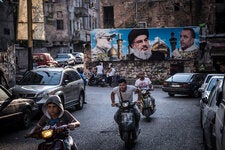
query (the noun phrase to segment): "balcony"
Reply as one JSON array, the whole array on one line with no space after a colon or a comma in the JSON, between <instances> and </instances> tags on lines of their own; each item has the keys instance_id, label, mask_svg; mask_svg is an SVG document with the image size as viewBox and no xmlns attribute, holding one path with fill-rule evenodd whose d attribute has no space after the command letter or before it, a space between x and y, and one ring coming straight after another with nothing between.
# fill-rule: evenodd
<instances>
[{"instance_id":1,"label":"balcony","mask_svg":"<svg viewBox=\"0 0 225 150\"><path fill-rule=\"evenodd\" d=\"M75 7L75 10L74 15L77 17L88 17L88 9L84 7Z\"/></svg>"},{"instance_id":2,"label":"balcony","mask_svg":"<svg viewBox=\"0 0 225 150\"><path fill-rule=\"evenodd\" d=\"M74 33L73 39L74 43L83 42L90 42L90 31L84 30L76 30Z\"/></svg>"}]
</instances>

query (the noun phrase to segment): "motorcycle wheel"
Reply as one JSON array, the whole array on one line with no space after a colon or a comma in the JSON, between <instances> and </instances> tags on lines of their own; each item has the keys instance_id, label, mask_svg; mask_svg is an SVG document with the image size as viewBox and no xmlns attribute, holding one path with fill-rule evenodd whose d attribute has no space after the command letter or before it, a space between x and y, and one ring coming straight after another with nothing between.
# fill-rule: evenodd
<instances>
[{"instance_id":1,"label":"motorcycle wheel","mask_svg":"<svg viewBox=\"0 0 225 150\"><path fill-rule=\"evenodd\" d=\"M93 86L95 83L95 81L93 80L89 80L88 83L89 86Z\"/></svg>"},{"instance_id":2,"label":"motorcycle wheel","mask_svg":"<svg viewBox=\"0 0 225 150\"><path fill-rule=\"evenodd\" d=\"M147 118L149 118L151 114L151 111L148 107L147 109L144 109L142 110L142 114Z\"/></svg>"},{"instance_id":3,"label":"motorcycle wheel","mask_svg":"<svg viewBox=\"0 0 225 150\"><path fill-rule=\"evenodd\" d=\"M124 135L123 136L125 147L126 150L130 150L132 147L132 142L133 144L131 137L131 132L126 132L122 134Z\"/></svg>"},{"instance_id":4,"label":"motorcycle wheel","mask_svg":"<svg viewBox=\"0 0 225 150\"><path fill-rule=\"evenodd\" d=\"M99 85L102 87L106 87L106 86L105 82L101 81L100 83L99 81Z\"/></svg>"}]
</instances>

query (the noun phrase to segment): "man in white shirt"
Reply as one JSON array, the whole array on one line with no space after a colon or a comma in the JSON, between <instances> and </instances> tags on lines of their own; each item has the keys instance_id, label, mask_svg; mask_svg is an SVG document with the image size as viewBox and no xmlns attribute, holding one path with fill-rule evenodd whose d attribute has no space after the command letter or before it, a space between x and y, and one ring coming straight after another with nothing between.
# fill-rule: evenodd
<instances>
[{"instance_id":1,"label":"man in white shirt","mask_svg":"<svg viewBox=\"0 0 225 150\"><path fill-rule=\"evenodd\" d=\"M115 74L115 70L113 66L112 64L107 72L107 80L109 84L109 86L112 86L112 81L113 77Z\"/></svg>"},{"instance_id":2,"label":"man in white shirt","mask_svg":"<svg viewBox=\"0 0 225 150\"><path fill-rule=\"evenodd\" d=\"M111 106L114 107L116 103L115 102L115 95L117 95L120 102L121 101L125 100L132 101L133 101L133 95L134 93L138 93L139 92L138 88L132 85L127 85L126 80L124 79L119 79L118 82L119 86L118 86L114 88L113 89L111 93ZM134 107L134 112L136 123L136 128L139 129L139 125L140 115L139 111L135 108ZM118 124L119 120L119 116L121 112L121 111L119 108L118 110L115 114L114 117L114 119Z\"/></svg>"},{"instance_id":3,"label":"man in white shirt","mask_svg":"<svg viewBox=\"0 0 225 150\"><path fill-rule=\"evenodd\" d=\"M97 63L99 64L96 66L97 71L97 75L103 75L103 73L104 69L102 64L101 63Z\"/></svg>"},{"instance_id":4,"label":"man in white shirt","mask_svg":"<svg viewBox=\"0 0 225 150\"><path fill-rule=\"evenodd\" d=\"M136 80L135 85L135 86L141 90L142 89L149 89L154 90L154 88L151 81L148 77L145 77L145 73L144 72L140 72L138 75L139 77L140 78ZM155 106L155 99L154 98L151 94L149 95L151 99L154 106Z\"/></svg>"}]
</instances>

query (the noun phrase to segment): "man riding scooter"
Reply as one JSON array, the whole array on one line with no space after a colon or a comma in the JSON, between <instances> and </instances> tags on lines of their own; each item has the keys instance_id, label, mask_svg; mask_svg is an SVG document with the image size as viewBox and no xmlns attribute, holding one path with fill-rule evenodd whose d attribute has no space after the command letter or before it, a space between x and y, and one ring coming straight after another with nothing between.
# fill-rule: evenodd
<instances>
[{"instance_id":1,"label":"man riding scooter","mask_svg":"<svg viewBox=\"0 0 225 150\"><path fill-rule=\"evenodd\" d=\"M42 110L44 114L41 118L37 124L25 137L33 137L39 139L40 139L45 136L43 136L41 131L45 130L45 128L54 129L56 134L50 138L46 138L46 141L39 144L38 149L38 150L47 149L50 145L51 149L60 149L65 150L63 149L70 150L77 150L77 146L76 145L73 141L71 136L68 135L68 130L66 129L74 130L75 128L80 126L80 122L76 120L76 119L69 111L65 110L64 110L60 97L55 95L51 95L47 100L45 104L43 105ZM63 146L59 148L59 145L65 145ZM60 128L62 126L66 126L62 128ZM62 142L63 140L63 144L59 144ZM37 135L34 133L38 133ZM42 137L39 136L41 135ZM50 141L48 140L51 139Z\"/></svg>"},{"instance_id":2,"label":"man riding scooter","mask_svg":"<svg viewBox=\"0 0 225 150\"><path fill-rule=\"evenodd\" d=\"M127 85L126 80L124 79L119 79L118 82L119 86L118 86L114 88L113 89L111 93L111 103L112 101L111 106L114 107L116 105L115 100L115 95L117 95L119 99L119 101L128 100L128 101L133 100L133 93L137 93L139 92L138 88L134 87L136 86L131 85ZM140 115L139 111L135 108L134 107L134 111L136 123L136 129L139 130L139 125ZM120 113L121 113L119 108L118 111L115 113L114 118L114 119L117 123L118 125Z\"/></svg>"},{"instance_id":3,"label":"man riding scooter","mask_svg":"<svg viewBox=\"0 0 225 150\"><path fill-rule=\"evenodd\" d=\"M135 85L135 86L141 90L149 90L153 91L154 89L154 88L151 81L148 77L145 77L145 73L141 71L138 75L139 78L136 80ZM150 93L149 96L151 100L154 107L155 109L155 99ZM139 99L138 97L139 103L140 105L140 97L141 97L139 93ZM139 108L141 109L141 107L139 104Z\"/></svg>"}]
</instances>

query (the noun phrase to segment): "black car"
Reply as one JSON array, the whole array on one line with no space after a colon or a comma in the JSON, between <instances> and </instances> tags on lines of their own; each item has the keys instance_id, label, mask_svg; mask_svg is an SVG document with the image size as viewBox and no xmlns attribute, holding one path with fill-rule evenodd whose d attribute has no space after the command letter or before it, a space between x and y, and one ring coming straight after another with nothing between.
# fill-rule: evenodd
<instances>
[{"instance_id":1,"label":"black car","mask_svg":"<svg viewBox=\"0 0 225 150\"><path fill-rule=\"evenodd\" d=\"M202 84L206 75L205 74L197 73L177 73L175 74L164 81L162 89L163 91L168 92L169 97L170 96L174 96L176 94L188 95L192 97L199 97L200 95L199 91L198 90L199 88Z\"/></svg>"},{"instance_id":2,"label":"black car","mask_svg":"<svg viewBox=\"0 0 225 150\"><path fill-rule=\"evenodd\" d=\"M31 124L32 119L38 112L38 107L36 103L33 100L29 99L20 99L22 98L15 99L9 91L1 85L0 86L0 120L1 128L7 127L9 125L18 125L23 128L28 128Z\"/></svg>"}]
</instances>

